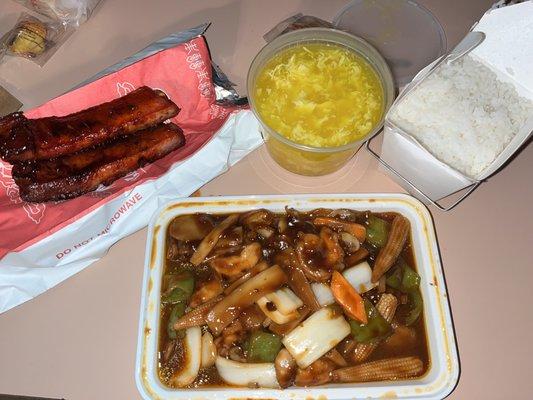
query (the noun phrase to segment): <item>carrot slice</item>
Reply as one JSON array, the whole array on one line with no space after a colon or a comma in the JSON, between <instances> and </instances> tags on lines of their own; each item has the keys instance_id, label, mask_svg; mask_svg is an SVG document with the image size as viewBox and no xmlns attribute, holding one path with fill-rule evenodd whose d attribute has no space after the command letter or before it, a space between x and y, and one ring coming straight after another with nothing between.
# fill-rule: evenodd
<instances>
[{"instance_id":1,"label":"carrot slice","mask_svg":"<svg viewBox=\"0 0 533 400\"><path fill-rule=\"evenodd\" d=\"M340 304L348 316L359 321L364 324L368 323L363 299L351 284L346 280L342 274L337 271L333 271L332 277L330 286L334 297L338 304Z\"/></svg>"}]
</instances>

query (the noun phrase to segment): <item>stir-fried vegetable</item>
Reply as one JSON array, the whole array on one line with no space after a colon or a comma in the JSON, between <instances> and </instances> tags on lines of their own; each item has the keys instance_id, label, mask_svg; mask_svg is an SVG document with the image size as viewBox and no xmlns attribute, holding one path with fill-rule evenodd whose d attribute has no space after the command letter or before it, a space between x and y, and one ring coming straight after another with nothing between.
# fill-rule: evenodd
<instances>
[{"instance_id":1,"label":"stir-fried vegetable","mask_svg":"<svg viewBox=\"0 0 533 400\"><path fill-rule=\"evenodd\" d=\"M187 301L193 293L194 287L194 277L189 271L183 271L177 274L166 275L164 281L166 284L167 289L162 296L162 302L176 304L174 303L180 302Z\"/></svg>"},{"instance_id":2,"label":"stir-fried vegetable","mask_svg":"<svg viewBox=\"0 0 533 400\"><path fill-rule=\"evenodd\" d=\"M212 228L212 222L207 218L201 218L197 215L181 215L174 219L169 226L168 231L169 235L178 240L188 241L201 240L209 233Z\"/></svg>"},{"instance_id":3,"label":"stir-fried vegetable","mask_svg":"<svg viewBox=\"0 0 533 400\"><path fill-rule=\"evenodd\" d=\"M174 373L170 379L170 382L177 387L187 386L195 380L200 368L201 360L201 329L198 327L187 328L183 341L185 356L185 364L182 369Z\"/></svg>"},{"instance_id":4,"label":"stir-fried vegetable","mask_svg":"<svg viewBox=\"0 0 533 400\"><path fill-rule=\"evenodd\" d=\"M252 362L274 362L275 359L282 346L280 337L272 333L257 331L251 334L246 344L247 359Z\"/></svg>"},{"instance_id":5,"label":"stir-fried vegetable","mask_svg":"<svg viewBox=\"0 0 533 400\"><path fill-rule=\"evenodd\" d=\"M346 321L344 317L331 307L325 307L316 312L309 317L299 326L283 338L282 343L295 359L300 368L306 368L334 347L350 333L350 326Z\"/></svg>"},{"instance_id":6,"label":"stir-fried vegetable","mask_svg":"<svg viewBox=\"0 0 533 400\"><path fill-rule=\"evenodd\" d=\"M279 266L272 266L245 282L215 305L207 317L207 323L212 332L217 335L237 317L243 309L251 305L260 298L278 288L286 282L286 276Z\"/></svg>"},{"instance_id":7,"label":"stir-fried vegetable","mask_svg":"<svg viewBox=\"0 0 533 400\"><path fill-rule=\"evenodd\" d=\"M276 373L274 363L246 363L233 361L219 356L216 360L215 364L220 377L229 384L233 385L249 387L257 386L271 388L278 388L279 385L276 379Z\"/></svg>"},{"instance_id":8,"label":"stir-fried vegetable","mask_svg":"<svg viewBox=\"0 0 533 400\"><path fill-rule=\"evenodd\" d=\"M367 343L373 340L384 338L392 332L392 327L383 317L372 304L369 300L365 299L364 303L368 321L367 323L362 323L353 319L349 321L353 337L358 342Z\"/></svg>"},{"instance_id":9,"label":"stir-fried vegetable","mask_svg":"<svg viewBox=\"0 0 533 400\"><path fill-rule=\"evenodd\" d=\"M344 368L334 371L332 375L335 382L365 382L377 380L398 379L402 379L417 376L423 371L424 365L421 359L414 357L404 357L402 358L395 358L380 360L354 366Z\"/></svg>"},{"instance_id":10,"label":"stir-fried vegetable","mask_svg":"<svg viewBox=\"0 0 533 400\"><path fill-rule=\"evenodd\" d=\"M358 293L364 293L374 288L377 284L371 282L372 270L370 266L367 262L362 262L350 268L344 270L342 274L351 285L356 289Z\"/></svg>"},{"instance_id":11,"label":"stir-fried vegetable","mask_svg":"<svg viewBox=\"0 0 533 400\"><path fill-rule=\"evenodd\" d=\"M232 214L223 221L218 225L208 234L203 239L192 256L191 257L190 262L194 265L199 265L207 256L217 243L224 231L235 223L238 219L239 215L237 214Z\"/></svg>"},{"instance_id":12,"label":"stir-fried vegetable","mask_svg":"<svg viewBox=\"0 0 533 400\"><path fill-rule=\"evenodd\" d=\"M321 283L312 283L311 286L316 298L321 306L327 306L332 304L336 301L331 290L327 284Z\"/></svg>"},{"instance_id":13,"label":"stir-fried vegetable","mask_svg":"<svg viewBox=\"0 0 533 400\"><path fill-rule=\"evenodd\" d=\"M401 291L405 293L410 293L418 290L419 288L421 278L418 273L408 266L404 261L400 259L397 266L387 278L386 281L387 285L393 288Z\"/></svg>"},{"instance_id":14,"label":"stir-fried vegetable","mask_svg":"<svg viewBox=\"0 0 533 400\"><path fill-rule=\"evenodd\" d=\"M285 249L279 253L275 259L286 272L288 280L288 284L294 292L304 303L309 308L314 311L318 310L320 306L314 294L310 284L305 274L302 269L302 266L294 250L292 249Z\"/></svg>"},{"instance_id":15,"label":"stir-fried vegetable","mask_svg":"<svg viewBox=\"0 0 533 400\"><path fill-rule=\"evenodd\" d=\"M380 248L386 244L388 236L389 228L388 223L384 220L380 218L373 215L370 215L367 222L366 238L367 242L373 246Z\"/></svg>"},{"instance_id":16,"label":"stir-fried vegetable","mask_svg":"<svg viewBox=\"0 0 533 400\"><path fill-rule=\"evenodd\" d=\"M326 218L321 217L313 219L313 223L318 226L326 226L332 229L341 231L349 233L355 237L360 242L364 242L366 238L366 228L362 225L343 221L332 218Z\"/></svg>"},{"instance_id":17,"label":"stir-fried vegetable","mask_svg":"<svg viewBox=\"0 0 533 400\"><path fill-rule=\"evenodd\" d=\"M183 337L184 331L182 330L177 331L174 327L175 323L184 315L186 306L184 302L179 302L174 304L169 316L167 327L167 334L169 338L174 339L178 337Z\"/></svg>"},{"instance_id":18,"label":"stir-fried vegetable","mask_svg":"<svg viewBox=\"0 0 533 400\"><path fill-rule=\"evenodd\" d=\"M201 367L204 368L212 366L215 362L217 356L216 347L214 344L212 334L206 331L202 336L201 343Z\"/></svg>"},{"instance_id":19,"label":"stir-fried vegetable","mask_svg":"<svg viewBox=\"0 0 533 400\"><path fill-rule=\"evenodd\" d=\"M419 291L414 291L416 292L409 293L409 303L410 311L405 320L405 324L408 326L412 324L417 321L423 309L423 303L422 298Z\"/></svg>"},{"instance_id":20,"label":"stir-fried vegetable","mask_svg":"<svg viewBox=\"0 0 533 400\"><path fill-rule=\"evenodd\" d=\"M387 241L384 247L382 247L375 261L372 276L372 282L376 282L390 269L397 259L403 249L406 242L410 227L409 221L405 217L398 215L393 219Z\"/></svg>"},{"instance_id":21,"label":"stir-fried vegetable","mask_svg":"<svg viewBox=\"0 0 533 400\"><path fill-rule=\"evenodd\" d=\"M257 300L257 304L261 309L265 315L277 324L284 324L298 318L299 316L297 309L303 305L303 303L289 288L282 288L274 292L266 295Z\"/></svg>"},{"instance_id":22,"label":"stir-fried vegetable","mask_svg":"<svg viewBox=\"0 0 533 400\"><path fill-rule=\"evenodd\" d=\"M322 385L331 382L349 382L382 379L400 379L422 375L427 366L428 354L424 346L425 332L421 319L423 304L420 292L420 277L416 271L409 239L409 222L400 215L323 209L306 212L289 209L282 215L261 209L242 214L220 215L194 214L177 217L169 223L166 254L168 263L161 282L161 311L159 375L163 383L172 387L199 387L224 383L234 386L283 388L291 385L302 386Z\"/></svg>"},{"instance_id":23,"label":"stir-fried vegetable","mask_svg":"<svg viewBox=\"0 0 533 400\"><path fill-rule=\"evenodd\" d=\"M348 282L344 276L337 271L334 270L331 281L331 289L334 297L338 304L340 304L343 308L345 313L350 317L359 321L364 324L368 323L363 300L352 285Z\"/></svg>"},{"instance_id":24,"label":"stir-fried vegetable","mask_svg":"<svg viewBox=\"0 0 533 400\"><path fill-rule=\"evenodd\" d=\"M195 326L199 326L207 324L207 316L217 302L221 300L221 295L191 310L184 315L176 321L174 325L174 329L177 330L183 329Z\"/></svg>"},{"instance_id":25,"label":"stir-fried vegetable","mask_svg":"<svg viewBox=\"0 0 533 400\"><path fill-rule=\"evenodd\" d=\"M397 308L398 302L395 296L391 294L384 293L381 297L376 306L376 309L383 318L389 323L391 323L394 317ZM356 362L361 362L365 361L380 344L380 339L375 339L370 342L366 343L358 343L353 351L351 359Z\"/></svg>"}]
</instances>

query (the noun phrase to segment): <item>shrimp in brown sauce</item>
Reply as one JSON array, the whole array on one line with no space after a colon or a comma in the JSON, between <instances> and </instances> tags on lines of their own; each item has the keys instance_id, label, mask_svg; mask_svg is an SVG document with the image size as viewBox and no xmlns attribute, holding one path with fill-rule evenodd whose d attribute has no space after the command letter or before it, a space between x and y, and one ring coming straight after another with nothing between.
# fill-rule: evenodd
<instances>
[{"instance_id":1,"label":"shrimp in brown sauce","mask_svg":"<svg viewBox=\"0 0 533 400\"><path fill-rule=\"evenodd\" d=\"M282 215L263 209L227 215L190 214L177 217L168 226L164 291L161 304L160 355L159 377L165 385L176 387L182 380L171 378L188 367L190 355L186 356L184 340L188 340L187 352L196 351L202 362L197 378L188 387L228 384L271 387L314 386L330 383L413 378L423 375L429 364L419 288L420 281L411 249L408 219L393 213L374 213L341 209L317 209L306 212L288 208ZM334 270L339 272L359 295L341 300L332 295L331 281ZM367 323L362 323L346 312L346 301L361 302L350 305L367 314ZM316 356L306 353L305 365L294 343L309 342ZM378 277L379 285L370 284L370 274L373 282ZM318 325L309 322L320 319Z\"/></svg>"}]
</instances>

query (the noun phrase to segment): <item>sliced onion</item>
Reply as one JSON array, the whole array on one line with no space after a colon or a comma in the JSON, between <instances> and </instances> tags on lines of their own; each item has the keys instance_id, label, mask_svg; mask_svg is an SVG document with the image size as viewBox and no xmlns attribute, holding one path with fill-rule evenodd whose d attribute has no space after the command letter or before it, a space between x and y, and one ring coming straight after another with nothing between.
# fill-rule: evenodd
<instances>
[{"instance_id":1,"label":"sliced onion","mask_svg":"<svg viewBox=\"0 0 533 400\"><path fill-rule=\"evenodd\" d=\"M216 347L213 341L213 338L210 332L205 332L202 337L201 344L201 367L204 368L214 365L217 356Z\"/></svg>"},{"instance_id":2,"label":"sliced onion","mask_svg":"<svg viewBox=\"0 0 533 400\"><path fill-rule=\"evenodd\" d=\"M367 261L358 264L343 271L342 274L351 285L355 288L358 293L363 293L368 291L374 288L379 283L372 283L371 280L372 274L372 270Z\"/></svg>"},{"instance_id":3,"label":"sliced onion","mask_svg":"<svg viewBox=\"0 0 533 400\"><path fill-rule=\"evenodd\" d=\"M304 304L301 299L295 295L293 291L286 287L283 287L265 296L269 301L271 301L282 314L289 314L295 311Z\"/></svg>"},{"instance_id":4,"label":"sliced onion","mask_svg":"<svg viewBox=\"0 0 533 400\"><path fill-rule=\"evenodd\" d=\"M314 313L301 324L283 338L282 343L292 355L300 368L306 368L333 348L347 336L351 330L350 326L343 316L338 314L332 308L326 307Z\"/></svg>"},{"instance_id":5,"label":"sliced onion","mask_svg":"<svg viewBox=\"0 0 533 400\"><path fill-rule=\"evenodd\" d=\"M320 305L321 306L326 306L334 303L335 301L331 290L327 284L321 283L311 283L311 287L316 298Z\"/></svg>"},{"instance_id":6,"label":"sliced onion","mask_svg":"<svg viewBox=\"0 0 533 400\"><path fill-rule=\"evenodd\" d=\"M243 363L234 361L218 356L215 362L217 370L221 378L227 383L232 385L252 387L256 386L268 388L278 388L280 387L276 378L275 366L274 363Z\"/></svg>"},{"instance_id":7,"label":"sliced onion","mask_svg":"<svg viewBox=\"0 0 533 400\"><path fill-rule=\"evenodd\" d=\"M186 362L185 366L172 376L169 381L174 387L182 387L191 384L196 378L200 369L201 359L201 327L191 327L186 330L185 338L183 339L183 343L185 354L185 358Z\"/></svg>"},{"instance_id":8,"label":"sliced onion","mask_svg":"<svg viewBox=\"0 0 533 400\"><path fill-rule=\"evenodd\" d=\"M284 324L289 322L299 317L299 313L295 310L288 314L284 314L278 309L273 310L269 310L269 303L273 304L266 295L256 301L256 303L264 314L268 318L278 324Z\"/></svg>"}]
</instances>

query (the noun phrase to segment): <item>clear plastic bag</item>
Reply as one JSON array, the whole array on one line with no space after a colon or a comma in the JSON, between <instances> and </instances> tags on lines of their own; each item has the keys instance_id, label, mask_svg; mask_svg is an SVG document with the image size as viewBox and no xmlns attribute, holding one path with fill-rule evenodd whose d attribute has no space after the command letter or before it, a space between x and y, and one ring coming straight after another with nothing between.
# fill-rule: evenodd
<instances>
[{"instance_id":1,"label":"clear plastic bag","mask_svg":"<svg viewBox=\"0 0 533 400\"><path fill-rule=\"evenodd\" d=\"M73 32L73 28L58 21L47 21L33 16L27 13L22 13L14 27L7 34L2 37L0 45L0 60L5 56L17 56L29 59L41 66L43 66L69 36Z\"/></svg>"},{"instance_id":2,"label":"clear plastic bag","mask_svg":"<svg viewBox=\"0 0 533 400\"><path fill-rule=\"evenodd\" d=\"M15 0L15 1L36 12L63 23L77 27L89 19L90 16L98 4L102 0Z\"/></svg>"},{"instance_id":3,"label":"clear plastic bag","mask_svg":"<svg viewBox=\"0 0 533 400\"><path fill-rule=\"evenodd\" d=\"M265 41L269 42L279 36L292 31L305 28L318 27L330 28L334 28L333 24L327 21L321 19L317 17L305 15L299 13L284 20L279 23L262 37L266 40Z\"/></svg>"}]
</instances>

